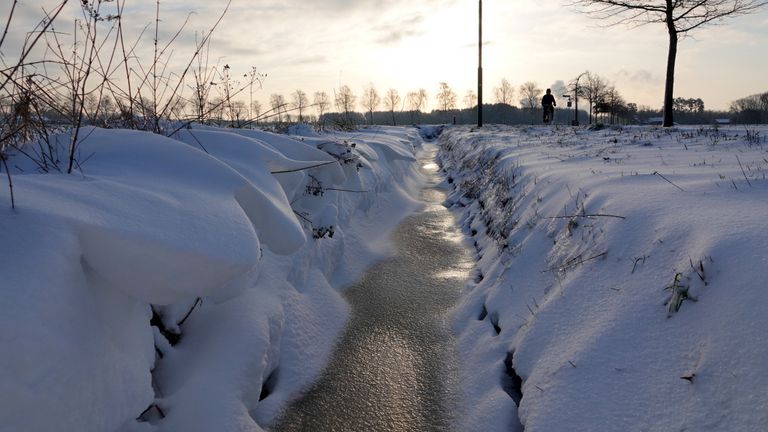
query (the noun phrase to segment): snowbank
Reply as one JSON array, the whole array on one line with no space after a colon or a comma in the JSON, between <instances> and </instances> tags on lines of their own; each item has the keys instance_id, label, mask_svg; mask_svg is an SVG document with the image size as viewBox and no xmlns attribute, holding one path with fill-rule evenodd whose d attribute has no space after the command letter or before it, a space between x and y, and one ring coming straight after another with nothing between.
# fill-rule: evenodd
<instances>
[{"instance_id":1,"label":"snowbank","mask_svg":"<svg viewBox=\"0 0 768 432\"><path fill-rule=\"evenodd\" d=\"M764 269L768 261L768 233L764 230L768 206L767 128L612 128L604 130L488 127L477 133L465 128L450 129L442 135L440 161L453 190L448 200L461 213L465 232L473 238L478 260L474 281L454 313L454 327L459 336L466 401L472 409L459 430L500 431L524 425L526 431L715 430L761 430L768 424L768 346L763 341L768 324Z\"/></svg>"},{"instance_id":2,"label":"snowbank","mask_svg":"<svg viewBox=\"0 0 768 432\"><path fill-rule=\"evenodd\" d=\"M420 139L414 128L352 134L316 134L303 131L308 137L286 137L259 131L197 127L182 130L169 138L136 131L87 129L79 148L80 174L41 173L36 163L21 155L11 156L17 210L0 210L0 238L6 247L0 262L0 325L0 430L153 431L226 431L259 430L320 371L348 314L338 290L358 277L363 269L388 251L379 241L416 205L412 197L420 182L412 154ZM53 137L54 147L67 145L67 135ZM0 201L10 203L8 189L0 189Z\"/></svg>"}]
</instances>

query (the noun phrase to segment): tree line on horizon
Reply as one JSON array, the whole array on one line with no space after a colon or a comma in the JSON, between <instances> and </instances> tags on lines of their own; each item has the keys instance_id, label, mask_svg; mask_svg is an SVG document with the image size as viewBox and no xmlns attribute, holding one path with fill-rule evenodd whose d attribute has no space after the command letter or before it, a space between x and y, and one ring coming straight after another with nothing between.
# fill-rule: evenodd
<instances>
[{"instance_id":1,"label":"tree line on horizon","mask_svg":"<svg viewBox=\"0 0 768 432\"><path fill-rule=\"evenodd\" d=\"M279 125L297 123L314 123L319 126L398 125L421 123L446 123L471 124L476 122L478 96L473 89L466 91L462 97L445 82L440 82L432 100L433 108L427 112L431 95L423 88L400 95L397 89L389 88L382 96L372 82L365 86L361 94L355 94L349 86L343 85L331 95L322 91L315 92L312 99L302 90L293 91L288 98L280 94L271 94L266 112L259 101L253 102L252 111L256 116L265 116L264 125ZM658 123L663 115L663 108L654 108L626 101L614 85L598 74L588 71L567 83L559 79L549 87L557 101L556 124L571 124L574 119L580 124L635 124ZM544 91L536 82L528 81L517 87L504 77L492 90L492 102L482 104L486 122L504 124L541 124L540 103ZM673 100L673 111L678 124L705 124L726 121L737 123L768 123L768 92L739 99L733 102L729 111L707 110L703 99L678 97ZM229 116L221 110L220 121L237 123L237 113ZM579 112L577 120L575 110L576 94L579 99Z\"/></svg>"}]
</instances>

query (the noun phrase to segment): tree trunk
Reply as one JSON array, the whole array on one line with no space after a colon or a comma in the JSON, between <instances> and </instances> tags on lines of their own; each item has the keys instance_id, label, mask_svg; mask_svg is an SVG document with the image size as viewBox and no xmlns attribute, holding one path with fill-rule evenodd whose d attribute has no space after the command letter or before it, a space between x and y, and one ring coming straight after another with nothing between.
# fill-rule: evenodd
<instances>
[{"instance_id":1,"label":"tree trunk","mask_svg":"<svg viewBox=\"0 0 768 432\"><path fill-rule=\"evenodd\" d=\"M663 122L663 127L670 127L674 125L673 117L674 99L673 95L674 85L675 65L678 40L678 32L672 19L671 12L667 17L667 24L669 35L669 43L667 65L665 87Z\"/></svg>"}]
</instances>

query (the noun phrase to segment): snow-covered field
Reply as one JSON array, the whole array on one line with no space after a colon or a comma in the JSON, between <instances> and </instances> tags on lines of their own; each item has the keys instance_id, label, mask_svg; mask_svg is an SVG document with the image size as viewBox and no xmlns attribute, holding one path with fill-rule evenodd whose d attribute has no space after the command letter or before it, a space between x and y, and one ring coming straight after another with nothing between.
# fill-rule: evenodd
<instances>
[{"instance_id":1,"label":"snow-covered field","mask_svg":"<svg viewBox=\"0 0 768 432\"><path fill-rule=\"evenodd\" d=\"M458 431L510 431L524 426L526 431L752 431L768 429L768 275L768 147L766 127L681 127L670 129L631 127L599 129L489 127L479 132L469 128L450 128L440 137L440 163L452 188L448 203L459 212L464 229L475 245L479 262L463 300L453 313L454 330L459 336L460 361L468 415Z\"/></svg>"},{"instance_id":2,"label":"snow-covered field","mask_svg":"<svg viewBox=\"0 0 768 432\"><path fill-rule=\"evenodd\" d=\"M422 143L416 128L373 128L354 133L315 134L307 128L297 127L292 138L258 131L195 127L168 138L138 131L88 129L79 150L79 174L41 173L42 164L18 153L10 158L17 209L12 211L7 184L0 188L0 245L0 431L231 431L260 430L320 372L349 313L338 289L356 280L366 267L389 252L387 235L417 204L413 198L421 186L413 151ZM54 137L54 146L62 155L69 136ZM28 147L30 153L48 148Z\"/></svg>"}]
</instances>

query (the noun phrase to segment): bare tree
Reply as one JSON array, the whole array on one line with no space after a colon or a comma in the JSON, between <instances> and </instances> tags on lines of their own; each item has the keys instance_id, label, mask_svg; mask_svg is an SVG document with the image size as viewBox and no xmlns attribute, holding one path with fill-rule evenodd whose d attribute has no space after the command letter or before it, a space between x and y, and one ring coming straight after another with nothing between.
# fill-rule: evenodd
<instances>
[{"instance_id":1,"label":"bare tree","mask_svg":"<svg viewBox=\"0 0 768 432\"><path fill-rule=\"evenodd\" d=\"M110 121L116 114L117 107L113 99L109 95L105 95L99 102L98 117L98 122L104 127L109 124ZM181 104L184 102L180 101L179 103Z\"/></svg>"},{"instance_id":2,"label":"bare tree","mask_svg":"<svg viewBox=\"0 0 768 432\"><path fill-rule=\"evenodd\" d=\"M229 110L230 120L234 126L240 128L248 115L248 111L246 102L239 100L234 100L229 105Z\"/></svg>"},{"instance_id":3,"label":"bare tree","mask_svg":"<svg viewBox=\"0 0 768 432\"><path fill-rule=\"evenodd\" d=\"M463 100L465 108L471 109L472 108L476 107L478 102L478 97L476 93L472 90L468 90L465 95Z\"/></svg>"},{"instance_id":4,"label":"bare tree","mask_svg":"<svg viewBox=\"0 0 768 432\"><path fill-rule=\"evenodd\" d=\"M417 91L409 92L407 96L409 109L411 112L411 121L415 122L415 118L421 111L425 109L428 99L428 92L424 89L420 89Z\"/></svg>"},{"instance_id":5,"label":"bare tree","mask_svg":"<svg viewBox=\"0 0 768 432\"><path fill-rule=\"evenodd\" d=\"M457 95L450 87L446 82L442 82L439 84L439 88L437 96L436 96L438 104L438 109L443 111L447 111L452 110L456 108L457 100Z\"/></svg>"},{"instance_id":6,"label":"bare tree","mask_svg":"<svg viewBox=\"0 0 768 432\"><path fill-rule=\"evenodd\" d=\"M589 106L589 123L592 124L593 120L594 107L597 102L601 101L609 88L608 82L597 74L587 71L584 83L579 88L580 96L584 97L588 100Z\"/></svg>"},{"instance_id":7,"label":"bare tree","mask_svg":"<svg viewBox=\"0 0 768 432\"><path fill-rule=\"evenodd\" d=\"M262 74L257 71L257 68L252 66L250 71L243 77L248 78L249 96L249 111L248 113L249 119L254 119L258 118L261 110L261 106L258 102L253 100L253 90L254 84L258 84L258 87L261 88L262 82L266 78L266 74ZM258 104L258 110L254 110L255 106L254 103Z\"/></svg>"},{"instance_id":8,"label":"bare tree","mask_svg":"<svg viewBox=\"0 0 768 432\"><path fill-rule=\"evenodd\" d=\"M285 109L286 103L284 96L280 94L271 94L270 97L270 106L273 112L277 114L278 119L278 123L282 123L283 118L282 117Z\"/></svg>"},{"instance_id":9,"label":"bare tree","mask_svg":"<svg viewBox=\"0 0 768 432\"><path fill-rule=\"evenodd\" d=\"M331 105L329 96L326 92L318 91L314 93L313 103L316 110L318 114L318 122L321 122L320 126L322 129L325 120L323 116L327 112Z\"/></svg>"},{"instance_id":10,"label":"bare tree","mask_svg":"<svg viewBox=\"0 0 768 432\"><path fill-rule=\"evenodd\" d=\"M736 116L736 120L742 123L763 123L768 122L768 92L751 95L732 102L730 106L730 111Z\"/></svg>"},{"instance_id":11,"label":"bare tree","mask_svg":"<svg viewBox=\"0 0 768 432\"><path fill-rule=\"evenodd\" d=\"M496 102L502 104L512 105L514 96L514 88L506 78L503 78L499 86L494 88L494 94Z\"/></svg>"},{"instance_id":12,"label":"bare tree","mask_svg":"<svg viewBox=\"0 0 768 432\"><path fill-rule=\"evenodd\" d=\"M519 90L521 99L520 102L523 107L532 110L536 108L539 104L539 101L543 92L542 89L538 87L537 83L529 81L521 85Z\"/></svg>"},{"instance_id":13,"label":"bare tree","mask_svg":"<svg viewBox=\"0 0 768 432\"><path fill-rule=\"evenodd\" d=\"M531 122L534 122L534 111L540 104L541 96L543 92L536 82L528 81L520 86L519 92L521 100L520 101L522 107L528 110Z\"/></svg>"},{"instance_id":14,"label":"bare tree","mask_svg":"<svg viewBox=\"0 0 768 432\"><path fill-rule=\"evenodd\" d=\"M381 99L373 83L368 83L370 84L365 87L364 91L361 104L366 110L369 114L369 124L373 125L373 113L381 103Z\"/></svg>"},{"instance_id":15,"label":"bare tree","mask_svg":"<svg viewBox=\"0 0 768 432\"><path fill-rule=\"evenodd\" d=\"M298 111L298 122L301 123L304 121L303 116L303 112L305 108L309 105L309 101L307 96L305 92L299 89L292 93L292 107Z\"/></svg>"},{"instance_id":16,"label":"bare tree","mask_svg":"<svg viewBox=\"0 0 768 432\"><path fill-rule=\"evenodd\" d=\"M262 104L258 101L252 101L250 105L251 108L250 115L251 118L248 120L252 120L259 119L260 116L262 111Z\"/></svg>"},{"instance_id":17,"label":"bare tree","mask_svg":"<svg viewBox=\"0 0 768 432\"><path fill-rule=\"evenodd\" d=\"M356 101L356 97L351 90L349 86L343 84L335 95L335 102L336 108L344 114L345 121L349 122L350 120L349 114L354 110Z\"/></svg>"},{"instance_id":18,"label":"bare tree","mask_svg":"<svg viewBox=\"0 0 768 432\"><path fill-rule=\"evenodd\" d=\"M728 18L748 14L768 4L768 1L754 0L589 0L575 0L571 4L580 6L592 17L606 22L608 26L627 24L633 26L640 26L652 23L660 23L666 26L669 38L664 99L664 127L673 126L673 104L675 65L679 38L701 27Z\"/></svg>"},{"instance_id":19,"label":"bare tree","mask_svg":"<svg viewBox=\"0 0 768 432\"><path fill-rule=\"evenodd\" d=\"M326 92L322 91L318 91L314 93L313 104L318 115L317 119L318 119L319 126L321 129L324 128L325 120L324 114L327 113L331 106L330 98Z\"/></svg>"},{"instance_id":20,"label":"bare tree","mask_svg":"<svg viewBox=\"0 0 768 432\"><path fill-rule=\"evenodd\" d=\"M602 113L604 121L606 115L610 113L609 121L612 125L623 111L626 111L626 104L623 98L619 93L614 86L608 86L602 94L599 100L595 104L594 112L596 116Z\"/></svg>"},{"instance_id":21,"label":"bare tree","mask_svg":"<svg viewBox=\"0 0 768 432\"><path fill-rule=\"evenodd\" d=\"M392 126L396 125L395 111L400 103L401 101L401 97L396 89L389 89L386 94L384 100L384 107L390 112L392 120Z\"/></svg>"},{"instance_id":22,"label":"bare tree","mask_svg":"<svg viewBox=\"0 0 768 432\"><path fill-rule=\"evenodd\" d=\"M225 100L222 96L217 96L208 101L207 112L211 114L216 121L221 125L225 117ZM143 113L144 112L146 116L152 115L152 111L154 108L153 102L147 98L140 98L138 104Z\"/></svg>"}]
</instances>

